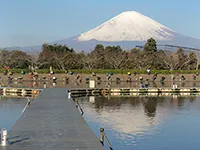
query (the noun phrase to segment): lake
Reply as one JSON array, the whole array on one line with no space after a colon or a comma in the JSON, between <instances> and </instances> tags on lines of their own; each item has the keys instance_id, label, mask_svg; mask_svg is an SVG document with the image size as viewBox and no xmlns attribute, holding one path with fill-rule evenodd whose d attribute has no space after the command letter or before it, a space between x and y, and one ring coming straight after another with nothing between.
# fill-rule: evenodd
<instances>
[{"instance_id":1,"label":"lake","mask_svg":"<svg viewBox=\"0 0 200 150\"><path fill-rule=\"evenodd\" d=\"M104 128L107 135L112 145L114 150L174 150L188 150L190 149L195 150L199 150L200 144L200 133L199 129L200 125L200 97L181 97L177 96L163 97L149 97L144 96L140 97L97 97L77 98L80 104L84 111L84 117L88 124L99 138L99 129Z\"/></svg>"},{"instance_id":2,"label":"lake","mask_svg":"<svg viewBox=\"0 0 200 150\"><path fill-rule=\"evenodd\" d=\"M114 149L115 150L179 150L198 150L200 146L200 134L199 130L200 124L200 97L191 96L185 97L176 96L160 97L159 96L153 97L142 96L138 97L93 97L77 98L84 111L84 117L88 124L98 137L100 128L104 128L107 135ZM27 99L17 99L1 97L0 102L0 128L7 128L9 131L21 115L23 109L27 102ZM108 146L105 144L106 148L108 150ZM31 102L35 103L36 101Z\"/></svg>"},{"instance_id":3,"label":"lake","mask_svg":"<svg viewBox=\"0 0 200 150\"><path fill-rule=\"evenodd\" d=\"M10 98L2 97L1 95L0 100L0 129L5 128L8 130L10 130L17 120L18 120L22 113L22 111L25 106L27 102L27 100L25 99Z\"/></svg>"}]
</instances>

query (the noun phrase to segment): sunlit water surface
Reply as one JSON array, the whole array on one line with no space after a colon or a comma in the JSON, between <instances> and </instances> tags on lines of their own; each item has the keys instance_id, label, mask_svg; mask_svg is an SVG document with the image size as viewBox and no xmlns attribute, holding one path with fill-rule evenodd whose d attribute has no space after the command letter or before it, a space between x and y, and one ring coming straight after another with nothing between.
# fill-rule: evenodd
<instances>
[{"instance_id":1,"label":"sunlit water surface","mask_svg":"<svg viewBox=\"0 0 200 150\"><path fill-rule=\"evenodd\" d=\"M99 136L99 129L103 127L114 149L115 150L184 150L199 150L200 146L200 97L178 97L174 96L172 97L112 97L108 98L102 97L97 97L77 98L80 104L84 111L84 117L87 122L96 135Z\"/></svg>"},{"instance_id":2,"label":"sunlit water surface","mask_svg":"<svg viewBox=\"0 0 200 150\"><path fill-rule=\"evenodd\" d=\"M17 120L18 120L22 113L23 109L27 102L27 100L25 99L20 99L10 98L0 97L0 129L5 128L8 130L10 130Z\"/></svg>"}]
</instances>

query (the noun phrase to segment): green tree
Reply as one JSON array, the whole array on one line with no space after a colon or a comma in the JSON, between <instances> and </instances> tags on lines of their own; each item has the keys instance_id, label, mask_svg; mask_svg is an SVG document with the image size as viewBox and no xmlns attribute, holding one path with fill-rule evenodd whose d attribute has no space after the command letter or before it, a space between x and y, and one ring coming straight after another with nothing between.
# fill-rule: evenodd
<instances>
[{"instance_id":1,"label":"green tree","mask_svg":"<svg viewBox=\"0 0 200 150\"><path fill-rule=\"evenodd\" d=\"M89 54L91 55L87 55L92 59L95 60L94 68L99 69L106 69L105 53L104 46L102 44L98 44L94 47L96 48Z\"/></svg>"},{"instance_id":2,"label":"green tree","mask_svg":"<svg viewBox=\"0 0 200 150\"><path fill-rule=\"evenodd\" d=\"M148 39L144 47L144 51L149 52L157 52L157 44L155 39L151 38L149 39Z\"/></svg>"},{"instance_id":3,"label":"green tree","mask_svg":"<svg viewBox=\"0 0 200 150\"><path fill-rule=\"evenodd\" d=\"M41 68L50 68L48 67L52 66L57 69L67 70L66 65L68 63L65 63L73 60L71 58L70 60L68 55L73 56L72 58L76 55L74 50L69 48L65 45L61 45L55 44L53 45L43 44L42 48L42 52L39 54L38 63ZM74 53L73 54L73 55L70 54Z\"/></svg>"}]
</instances>

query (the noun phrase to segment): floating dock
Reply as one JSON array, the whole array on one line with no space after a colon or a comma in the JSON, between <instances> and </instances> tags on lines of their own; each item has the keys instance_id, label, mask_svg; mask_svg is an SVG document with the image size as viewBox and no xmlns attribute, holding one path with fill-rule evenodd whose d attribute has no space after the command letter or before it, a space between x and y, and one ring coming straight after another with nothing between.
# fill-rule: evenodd
<instances>
[{"instance_id":1,"label":"floating dock","mask_svg":"<svg viewBox=\"0 0 200 150\"><path fill-rule=\"evenodd\" d=\"M40 89L23 88L19 88L7 87L0 87L0 95L2 95L6 97L25 98L34 98L38 96L42 90Z\"/></svg>"},{"instance_id":2,"label":"floating dock","mask_svg":"<svg viewBox=\"0 0 200 150\"><path fill-rule=\"evenodd\" d=\"M86 122L81 115L74 102L72 99L68 99L68 94L66 89L62 88L44 89L40 94L35 100L27 109L13 127L9 133L8 144L5 148L8 150L70 150L105 150L101 144L99 140L93 132L89 127ZM0 149L4 149L1 146Z\"/></svg>"},{"instance_id":3,"label":"floating dock","mask_svg":"<svg viewBox=\"0 0 200 150\"><path fill-rule=\"evenodd\" d=\"M196 94L196 95L200 94L200 88L174 88L176 89L170 88L103 88L105 89L99 88L84 88L80 89L70 89L69 92L70 92L72 97L80 97L88 95L91 96L98 96L113 95L113 96L128 95L136 96L143 95L164 95L162 96L176 94L185 95L189 95Z\"/></svg>"}]
</instances>

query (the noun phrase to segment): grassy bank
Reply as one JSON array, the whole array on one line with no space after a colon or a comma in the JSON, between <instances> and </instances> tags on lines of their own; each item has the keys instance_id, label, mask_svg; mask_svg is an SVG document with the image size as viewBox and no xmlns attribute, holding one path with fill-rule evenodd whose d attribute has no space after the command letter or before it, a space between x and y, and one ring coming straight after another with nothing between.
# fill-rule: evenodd
<instances>
[{"instance_id":1,"label":"grassy bank","mask_svg":"<svg viewBox=\"0 0 200 150\"><path fill-rule=\"evenodd\" d=\"M70 71L74 72L74 73L91 74L93 72L100 74L104 74L112 72L115 74L127 74L127 72L132 72L130 73L136 72L138 74L145 74L148 72L145 70L140 70L126 69L122 70L118 69L99 69L91 70L79 69L73 70L74 69L68 71ZM166 70L151 70L151 73L164 74L174 74L178 72L178 73L183 74L190 74L197 73L197 71L200 75L200 70L196 71L198 70L176 70L172 71ZM13 73L21 73L22 70L26 73L30 72L29 71L28 69L11 69L8 71L11 71ZM36 71L39 73L49 73L49 69L40 69ZM66 72L62 70L55 70L54 68L54 72L56 73L60 73L61 74ZM2 73L6 70L4 69L0 69L0 73Z\"/></svg>"}]
</instances>

